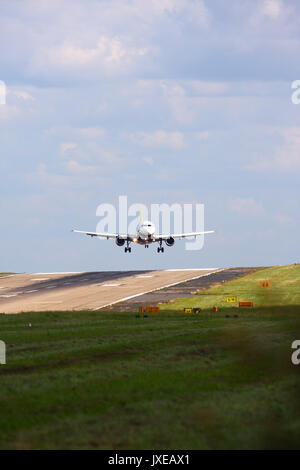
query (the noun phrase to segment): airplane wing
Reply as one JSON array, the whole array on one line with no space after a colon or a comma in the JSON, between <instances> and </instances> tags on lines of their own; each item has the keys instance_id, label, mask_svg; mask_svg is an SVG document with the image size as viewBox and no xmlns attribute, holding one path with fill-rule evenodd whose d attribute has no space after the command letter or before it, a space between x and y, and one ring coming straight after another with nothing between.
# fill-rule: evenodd
<instances>
[{"instance_id":1,"label":"airplane wing","mask_svg":"<svg viewBox=\"0 0 300 470\"><path fill-rule=\"evenodd\" d=\"M72 232L85 234L92 237L101 237L109 239L110 238L118 238L126 240L131 240L131 238L133 238L128 235L112 233L107 233L91 232L75 230L72 230Z\"/></svg>"},{"instance_id":2,"label":"airplane wing","mask_svg":"<svg viewBox=\"0 0 300 470\"><path fill-rule=\"evenodd\" d=\"M178 239L190 237L194 237L215 232L216 231L204 231L202 232L195 232L187 233L175 234L171 234L165 235L167 234L157 235L155 237L155 241L164 240L166 240L170 238L176 238Z\"/></svg>"}]
</instances>

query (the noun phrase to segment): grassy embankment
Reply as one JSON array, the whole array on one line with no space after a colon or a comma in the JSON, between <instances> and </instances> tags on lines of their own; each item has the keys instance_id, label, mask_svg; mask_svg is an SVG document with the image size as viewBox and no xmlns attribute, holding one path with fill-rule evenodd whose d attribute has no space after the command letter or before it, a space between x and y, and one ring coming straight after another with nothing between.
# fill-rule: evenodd
<instances>
[{"instance_id":1,"label":"grassy embankment","mask_svg":"<svg viewBox=\"0 0 300 470\"><path fill-rule=\"evenodd\" d=\"M136 318L134 313L92 312L66 313L38 313L14 315L0 315L0 338L7 343L7 365L0 365L0 448L54 448L169 449L266 448L300 448L300 366L291 365L291 344L294 339L300 339L300 266L271 268L215 287L209 291L210 296L198 296L164 305L162 313L143 318ZM237 295L240 300L254 300L255 309L242 310L225 303L226 295ZM182 306L200 306L204 309L200 315L181 314ZM270 288L260 288L260 279L270 279ZM220 312L214 315L210 310L213 305L221 306ZM228 314L238 313L239 317L224 318Z\"/></svg>"}]
</instances>

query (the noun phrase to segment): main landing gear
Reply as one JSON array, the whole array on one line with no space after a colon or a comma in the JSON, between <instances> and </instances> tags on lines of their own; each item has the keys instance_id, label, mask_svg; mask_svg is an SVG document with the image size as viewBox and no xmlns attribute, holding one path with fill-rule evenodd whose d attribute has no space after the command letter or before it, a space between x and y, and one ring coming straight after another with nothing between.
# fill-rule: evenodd
<instances>
[{"instance_id":1,"label":"main landing gear","mask_svg":"<svg viewBox=\"0 0 300 470\"><path fill-rule=\"evenodd\" d=\"M160 246L157 248L157 252L160 253L160 252L164 253L164 247L162 247L162 241L158 242L160 243Z\"/></svg>"},{"instance_id":2,"label":"main landing gear","mask_svg":"<svg viewBox=\"0 0 300 470\"><path fill-rule=\"evenodd\" d=\"M131 253L131 246L130 248L129 243L127 240L127 245L124 250L126 254L127 252Z\"/></svg>"}]
</instances>

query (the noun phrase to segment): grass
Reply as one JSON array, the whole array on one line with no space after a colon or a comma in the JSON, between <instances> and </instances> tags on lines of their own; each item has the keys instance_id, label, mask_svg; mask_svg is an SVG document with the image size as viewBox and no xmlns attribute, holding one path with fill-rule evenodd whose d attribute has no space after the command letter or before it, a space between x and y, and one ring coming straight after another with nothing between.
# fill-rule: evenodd
<instances>
[{"instance_id":1,"label":"grass","mask_svg":"<svg viewBox=\"0 0 300 470\"><path fill-rule=\"evenodd\" d=\"M300 339L300 266L287 266L263 270L209 290L212 297L197 296L162 306L164 310L147 318L136 318L135 313L87 312L70 313L56 312L10 315L0 315L0 338L7 344L7 364L0 366L0 398L1 402L0 425L0 448L17 449L81 448L104 449L271 449L300 447L300 406L299 402L300 382L299 378L300 368L291 364L291 344L294 339ZM254 300L255 309L239 309L223 301L227 293L243 300ZM182 306L199 306L203 309L200 315L181 314ZM270 279L270 288L260 288L260 279ZM220 312L214 315L210 308L217 303L221 308Z\"/></svg>"},{"instance_id":2,"label":"grass","mask_svg":"<svg viewBox=\"0 0 300 470\"><path fill-rule=\"evenodd\" d=\"M164 311L181 310L185 307L199 307L203 309L212 309L215 304L222 310L231 309L233 306L238 307L239 301L253 301L255 307L261 308L263 307L286 306L300 306L300 265L289 265L284 266L261 269L249 275L240 277L236 279L214 287L208 290L199 291L197 296L190 298L177 299L163 307ZM226 302L226 297L237 296L237 302L234 304ZM269 281L269 287L261 287L261 281Z\"/></svg>"}]
</instances>

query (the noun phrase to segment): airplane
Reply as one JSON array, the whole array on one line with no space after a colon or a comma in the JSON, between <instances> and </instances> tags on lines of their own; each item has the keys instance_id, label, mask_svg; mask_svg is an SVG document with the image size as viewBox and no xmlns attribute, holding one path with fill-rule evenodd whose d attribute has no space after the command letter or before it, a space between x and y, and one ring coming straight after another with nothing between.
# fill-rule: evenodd
<instances>
[{"instance_id":1,"label":"airplane","mask_svg":"<svg viewBox=\"0 0 300 470\"><path fill-rule=\"evenodd\" d=\"M149 249L149 245L156 242L160 244L157 249L157 253L164 253L164 248L162 245L164 241L169 248L175 244L175 239L180 239L188 237L194 237L210 233L214 233L214 231L193 232L189 233L171 234L155 234L155 225L150 221L143 221L141 213L141 220L137 227L136 235L109 233L90 232L77 230L73 230L71 232L82 233L92 237L100 237L110 239L115 239L116 244L121 247L126 244L124 251L131 253L130 243L135 243L146 246L144 247Z\"/></svg>"}]
</instances>

